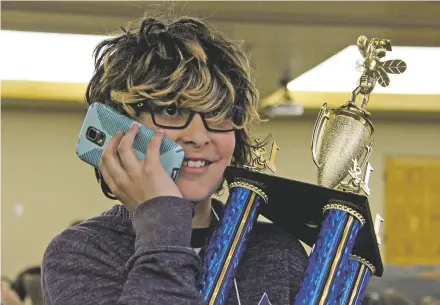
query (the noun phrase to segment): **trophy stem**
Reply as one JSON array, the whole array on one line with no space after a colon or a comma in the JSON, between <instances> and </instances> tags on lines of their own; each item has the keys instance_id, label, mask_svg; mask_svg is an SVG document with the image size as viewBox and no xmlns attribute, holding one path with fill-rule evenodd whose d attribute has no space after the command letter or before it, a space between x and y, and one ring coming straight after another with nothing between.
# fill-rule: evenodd
<instances>
[{"instance_id":1,"label":"trophy stem","mask_svg":"<svg viewBox=\"0 0 440 305\"><path fill-rule=\"evenodd\" d=\"M339 292L336 297L336 299L340 305L344 305L353 304L353 300L351 300L351 293L355 291L356 281L357 274L359 270L359 261L355 260L351 254L349 261L346 265L341 267L339 271L342 282Z\"/></svg>"},{"instance_id":2,"label":"trophy stem","mask_svg":"<svg viewBox=\"0 0 440 305\"><path fill-rule=\"evenodd\" d=\"M362 258L357 256L351 255L349 263L341 272L341 277L346 279L342 283L342 287L337 298L339 304L344 305L360 305L364 296L367 287L371 276L375 273L375 269L373 265L366 260Z\"/></svg>"},{"instance_id":3,"label":"trophy stem","mask_svg":"<svg viewBox=\"0 0 440 305\"><path fill-rule=\"evenodd\" d=\"M301 286L299 291L295 298L295 305L331 305L336 304L329 301L333 298L333 295L337 295L341 285L342 280L338 271L341 267L347 265L357 234L359 230L365 222L364 217L356 211L348 207L344 201L338 200L330 200L329 204L324 207L324 217L320 231L312 252L309 258L309 263L305 272Z\"/></svg>"},{"instance_id":4,"label":"trophy stem","mask_svg":"<svg viewBox=\"0 0 440 305\"><path fill-rule=\"evenodd\" d=\"M230 192L225 208L224 214L220 224L215 230L206 251L203 261L203 268L198 284L205 304L214 305L221 305L226 304L227 298L230 290L240 261L245 252L248 236L257 220L259 207L268 200L266 195L262 190L263 186L243 179L233 181L229 186Z\"/></svg>"}]
</instances>

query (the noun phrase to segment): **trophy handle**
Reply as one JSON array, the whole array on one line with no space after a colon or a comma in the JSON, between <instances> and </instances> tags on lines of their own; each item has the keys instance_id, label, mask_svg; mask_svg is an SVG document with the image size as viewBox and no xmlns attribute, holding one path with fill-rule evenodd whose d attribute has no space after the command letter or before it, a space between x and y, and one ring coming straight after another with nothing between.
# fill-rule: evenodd
<instances>
[{"instance_id":1,"label":"trophy handle","mask_svg":"<svg viewBox=\"0 0 440 305\"><path fill-rule=\"evenodd\" d=\"M312 148L311 146L312 153L312 157L315 164L318 168L322 168L318 161L316 153L317 144L319 137L320 132L323 126L326 119L328 120L327 103L324 103L320 110L313 130L312 139Z\"/></svg>"},{"instance_id":2,"label":"trophy handle","mask_svg":"<svg viewBox=\"0 0 440 305\"><path fill-rule=\"evenodd\" d=\"M366 149L367 151L363 160L360 164L360 168L363 169L365 167L369 160L372 152L372 150L374 146L374 139L372 139L369 145L366 146Z\"/></svg>"}]
</instances>

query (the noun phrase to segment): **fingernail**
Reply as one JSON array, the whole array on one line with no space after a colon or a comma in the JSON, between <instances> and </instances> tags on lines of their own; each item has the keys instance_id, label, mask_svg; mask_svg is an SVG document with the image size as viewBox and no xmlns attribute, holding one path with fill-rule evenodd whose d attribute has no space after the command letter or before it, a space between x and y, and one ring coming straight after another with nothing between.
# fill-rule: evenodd
<instances>
[{"instance_id":1,"label":"fingernail","mask_svg":"<svg viewBox=\"0 0 440 305\"><path fill-rule=\"evenodd\" d=\"M156 133L161 134L163 134L163 129L158 129L156 132Z\"/></svg>"}]
</instances>

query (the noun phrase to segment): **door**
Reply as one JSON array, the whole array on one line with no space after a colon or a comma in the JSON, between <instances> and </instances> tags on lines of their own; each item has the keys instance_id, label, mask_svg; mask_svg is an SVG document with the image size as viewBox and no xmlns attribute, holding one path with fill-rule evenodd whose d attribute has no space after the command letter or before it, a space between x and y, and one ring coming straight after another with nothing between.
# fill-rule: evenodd
<instances>
[{"instance_id":1,"label":"door","mask_svg":"<svg viewBox=\"0 0 440 305\"><path fill-rule=\"evenodd\" d=\"M405 265L429 265L440 264L440 158L391 158L386 161L385 212L385 221L384 225L385 241L384 246L386 264Z\"/></svg>"}]
</instances>

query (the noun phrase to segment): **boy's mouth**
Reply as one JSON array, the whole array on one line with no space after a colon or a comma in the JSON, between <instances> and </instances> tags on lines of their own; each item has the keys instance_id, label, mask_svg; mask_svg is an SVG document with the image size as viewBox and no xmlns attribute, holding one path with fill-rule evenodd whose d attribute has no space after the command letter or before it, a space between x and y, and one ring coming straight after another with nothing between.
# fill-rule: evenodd
<instances>
[{"instance_id":1,"label":"boy's mouth","mask_svg":"<svg viewBox=\"0 0 440 305\"><path fill-rule=\"evenodd\" d=\"M183 167L195 168L199 168L208 166L213 163L207 160L199 159L185 159L182 164Z\"/></svg>"}]
</instances>

